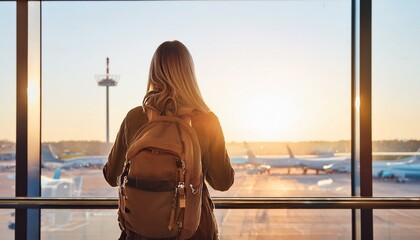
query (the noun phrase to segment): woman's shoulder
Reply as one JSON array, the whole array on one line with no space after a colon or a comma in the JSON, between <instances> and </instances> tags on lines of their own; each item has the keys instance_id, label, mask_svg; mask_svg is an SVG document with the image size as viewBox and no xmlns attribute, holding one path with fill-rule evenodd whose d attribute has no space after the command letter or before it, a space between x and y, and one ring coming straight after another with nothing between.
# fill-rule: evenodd
<instances>
[{"instance_id":1,"label":"woman's shoulder","mask_svg":"<svg viewBox=\"0 0 420 240\"><path fill-rule=\"evenodd\" d=\"M218 118L214 113L210 111L211 112L200 112L198 111L194 113L192 120L195 122L218 122Z\"/></svg>"},{"instance_id":2,"label":"woman's shoulder","mask_svg":"<svg viewBox=\"0 0 420 240\"><path fill-rule=\"evenodd\" d=\"M128 111L128 112L126 116L125 120L129 122L136 122L140 121L147 120L147 116L144 111L142 106L137 106Z\"/></svg>"},{"instance_id":3,"label":"woman's shoulder","mask_svg":"<svg viewBox=\"0 0 420 240\"><path fill-rule=\"evenodd\" d=\"M206 129L211 132L214 131L215 131L221 128L219 120L215 113L211 112L203 113L205 112L198 112L200 113L195 113L192 119L192 123L194 127L195 128L202 129Z\"/></svg>"}]
</instances>

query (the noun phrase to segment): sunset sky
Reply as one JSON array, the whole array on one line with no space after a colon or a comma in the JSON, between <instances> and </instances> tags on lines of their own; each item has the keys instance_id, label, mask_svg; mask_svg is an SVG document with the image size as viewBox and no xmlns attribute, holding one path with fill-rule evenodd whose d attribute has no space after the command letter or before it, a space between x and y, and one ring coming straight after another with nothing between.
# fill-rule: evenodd
<instances>
[{"instance_id":1,"label":"sunset sky","mask_svg":"<svg viewBox=\"0 0 420 240\"><path fill-rule=\"evenodd\" d=\"M227 141L263 141L350 140L350 106L351 0L332 0L328 1L263 1L143 2L42 2L42 70L43 92L42 141L79 140L105 140L105 88L97 86L95 75L106 73L106 57L110 57L110 73L121 76L118 86L110 88L110 139L114 140L120 124L128 110L140 104L144 94L150 60L157 46L164 41L178 39L186 45L194 58L198 80L204 99L220 119ZM420 139L420 14L420 1L373 0L373 72L373 139ZM15 3L0 2L0 101L1 105L0 138L14 141L15 136L16 22Z\"/></svg>"}]
</instances>

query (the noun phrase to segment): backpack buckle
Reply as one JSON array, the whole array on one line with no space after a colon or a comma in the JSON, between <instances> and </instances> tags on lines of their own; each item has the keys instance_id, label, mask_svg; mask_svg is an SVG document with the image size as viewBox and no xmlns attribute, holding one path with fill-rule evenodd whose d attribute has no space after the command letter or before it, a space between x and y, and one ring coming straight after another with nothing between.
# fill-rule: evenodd
<instances>
[{"instance_id":1,"label":"backpack buckle","mask_svg":"<svg viewBox=\"0 0 420 240\"><path fill-rule=\"evenodd\" d=\"M185 208L186 206L185 188L185 184L184 182L180 182L179 181L177 189L178 187L179 199L179 207L181 208Z\"/></svg>"},{"instance_id":2,"label":"backpack buckle","mask_svg":"<svg viewBox=\"0 0 420 240\"><path fill-rule=\"evenodd\" d=\"M190 186L191 190L194 195L197 194L198 190L199 189L194 189L193 184L190 184Z\"/></svg>"},{"instance_id":3,"label":"backpack buckle","mask_svg":"<svg viewBox=\"0 0 420 240\"><path fill-rule=\"evenodd\" d=\"M122 184L122 188L125 188L127 183L128 183L128 176L126 176L128 175L124 176Z\"/></svg>"},{"instance_id":4,"label":"backpack buckle","mask_svg":"<svg viewBox=\"0 0 420 240\"><path fill-rule=\"evenodd\" d=\"M121 190L122 196L125 198L123 199L127 199L128 198L126 194L125 193L126 185L128 182L128 176L124 176L121 186Z\"/></svg>"}]
</instances>

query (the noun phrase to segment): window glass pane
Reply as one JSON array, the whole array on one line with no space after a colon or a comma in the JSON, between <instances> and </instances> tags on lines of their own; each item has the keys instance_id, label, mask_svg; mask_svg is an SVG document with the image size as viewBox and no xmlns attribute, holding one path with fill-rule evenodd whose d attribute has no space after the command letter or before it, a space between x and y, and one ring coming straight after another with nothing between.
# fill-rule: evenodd
<instances>
[{"instance_id":1,"label":"window glass pane","mask_svg":"<svg viewBox=\"0 0 420 240\"><path fill-rule=\"evenodd\" d=\"M95 155L107 155L121 123L127 111L140 104L144 95L151 57L159 44L167 40L179 39L188 47L194 58L199 84L205 100L218 116L224 131L228 149L237 170L236 187L222 195L246 196L350 196L349 175L340 173L330 174L325 172L349 172L349 159L350 141L350 1L261 1L227 2L49 2L43 3L43 104L42 141L48 153L48 167L44 168L43 175L50 177L54 175L54 166L62 165L62 177L82 177L81 196L116 196L117 191L106 186L97 160L91 158ZM106 57L110 58L109 73L119 79L118 86L109 87L109 125L111 144L106 143L106 87L98 87L96 76L106 74ZM240 184L260 178L267 178L269 191L243 191L238 195L233 189L241 188ZM66 158L88 155L90 159L66 162ZM248 164L252 159L246 156L250 149L258 157L252 164ZM74 12L78 12L78 17L74 19ZM42 161L47 162L46 154Z\"/></svg>"},{"instance_id":2,"label":"window glass pane","mask_svg":"<svg viewBox=\"0 0 420 240\"><path fill-rule=\"evenodd\" d=\"M0 85L1 83L0 92L0 108L2 115L0 119L0 197L11 197L15 196L15 150L16 128L16 3L8 2L0 2L0 28L2 32L2 37L0 37ZM0 209L0 231L2 235L1 239L10 240L14 240L14 216L15 212L14 209Z\"/></svg>"},{"instance_id":3,"label":"window glass pane","mask_svg":"<svg viewBox=\"0 0 420 240\"><path fill-rule=\"evenodd\" d=\"M375 239L396 239L394 240L403 239L412 240L419 239L420 234L420 230L418 227L418 222L420 219L420 210L395 210L374 210L374 233Z\"/></svg>"},{"instance_id":4,"label":"window glass pane","mask_svg":"<svg viewBox=\"0 0 420 240\"><path fill-rule=\"evenodd\" d=\"M215 213L219 226L219 231L220 239L320 239L351 239L351 214L350 210L308 210L286 209L271 210L265 209L251 209L249 210L216 210ZM64 240L71 239L117 239L121 231L115 223L116 210L73 210L42 210L42 214L41 239L60 239Z\"/></svg>"},{"instance_id":5,"label":"window glass pane","mask_svg":"<svg viewBox=\"0 0 420 240\"><path fill-rule=\"evenodd\" d=\"M419 124L420 112L419 90L420 86L420 47L418 43L420 39L420 18L418 14L420 10L420 2L413 0L400 1L394 0L377 0L373 2L372 37L372 65L373 133L373 196L378 197L419 197L420 171L420 128ZM380 239L419 239L420 233L416 227L420 217L419 210L374 210L374 237Z\"/></svg>"},{"instance_id":6,"label":"window glass pane","mask_svg":"<svg viewBox=\"0 0 420 240\"><path fill-rule=\"evenodd\" d=\"M44 2L42 18L43 104L42 108L43 178L42 196L80 196L85 197L96 196L117 197L117 190L108 186L103 178L101 168L123 119L128 111L141 103L145 91L150 61L157 46L164 41L178 39L188 47L195 61L196 72L203 97L210 107L218 116L224 131L229 152L236 171L234 186L227 192L211 191L212 196L350 196L349 164L350 142L350 39L350 1L263 1L219 2ZM350 238L350 211L294 210L247 211L241 210L216 210L223 239L253 238L255 234L276 238L286 233L299 239L311 236L327 236L331 239ZM86 239L118 235L115 211L96 211L96 216L88 211L43 210L42 239L74 237L67 228L74 225L78 234L84 234ZM118 84L109 88L109 134L111 143L107 143L106 118L106 87L97 85L106 75L109 66L109 73ZM94 225L93 217L104 217L105 224ZM334 231L325 231L326 223L339 223L333 226ZM48 219L57 219L57 214L64 215L58 223ZM278 227L285 231L279 234ZM297 220L290 222L291 216Z\"/></svg>"},{"instance_id":7,"label":"window glass pane","mask_svg":"<svg viewBox=\"0 0 420 240\"><path fill-rule=\"evenodd\" d=\"M115 223L117 211L115 210L98 210L92 209L88 210L66 209L46 209L41 211L41 239L47 240L52 239L68 240L77 239L83 240L94 239L118 239L120 232L119 226Z\"/></svg>"},{"instance_id":8,"label":"window glass pane","mask_svg":"<svg viewBox=\"0 0 420 240\"><path fill-rule=\"evenodd\" d=\"M14 233L15 225L15 210L13 209L0 209L0 231L2 235L2 237L1 239L7 240L11 240L15 239Z\"/></svg>"},{"instance_id":9,"label":"window glass pane","mask_svg":"<svg viewBox=\"0 0 420 240\"><path fill-rule=\"evenodd\" d=\"M420 12L420 3L416 1L406 1L386 0L386 1L373 1L372 52L372 71L373 89L372 93L373 105L373 148L374 154L373 171L374 180L373 184L374 196L414 196L419 197L418 186L420 178L420 128L418 120L420 116L420 102L418 96L420 85L420 47L418 43L420 39L420 16L416 13Z\"/></svg>"},{"instance_id":10,"label":"window glass pane","mask_svg":"<svg viewBox=\"0 0 420 240\"><path fill-rule=\"evenodd\" d=\"M1 31L0 44L0 77L0 110L1 114L0 121L0 197L11 197L15 196L15 158L16 122L16 3L12 2L0 2L0 27ZM0 227L1 239L12 240L15 238L14 233L14 220L15 209L0 209Z\"/></svg>"},{"instance_id":11,"label":"window glass pane","mask_svg":"<svg viewBox=\"0 0 420 240\"><path fill-rule=\"evenodd\" d=\"M150 61L157 46L164 41L178 39L188 47L195 61L197 77L204 99L219 118L225 134L228 149L236 171L234 184L228 192L211 191L211 196L350 196L349 162L350 144L350 1L277 1L207 2L43 2L43 54L43 113L42 120L43 164L42 176L49 178L43 186L42 196L96 196L117 197L117 190L108 186L103 178L101 168L93 156L107 156L126 112L141 103L145 91ZM329 239L350 238L350 211L300 211L296 210L244 211L216 210L223 239L251 238L256 234L278 238L278 227L298 239L314 235L321 236L329 235ZM82 220L94 215L67 211L69 222L78 226L77 234L110 236L118 234L115 211L109 211L106 224L93 226L93 221ZM106 143L106 87L97 86L107 70L106 58L109 58L109 74L119 80L117 86L109 87L109 130L111 143ZM75 236L68 231L52 231L57 228L43 225L42 238ZM320 225L327 222L339 223L334 231L325 231ZM44 209L43 219L49 214ZM289 222L291 215L297 221Z\"/></svg>"},{"instance_id":12,"label":"window glass pane","mask_svg":"<svg viewBox=\"0 0 420 240\"><path fill-rule=\"evenodd\" d=\"M16 128L16 3L6 2L0 2L0 28L3 36L0 39L0 77L1 75L0 84L0 110L1 114L0 123L0 197L10 197L15 195L15 150Z\"/></svg>"},{"instance_id":13,"label":"window glass pane","mask_svg":"<svg viewBox=\"0 0 420 240\"><path fill-rule=\"evenodd\" d=\"M303 239L307 240L312 239L351 239L351 210L320 210L274 209L259 209L237 210L229 209L231 210L216 210L216 215L219 225L219 232L222 239Z\"/></svg>"}]
</instances>

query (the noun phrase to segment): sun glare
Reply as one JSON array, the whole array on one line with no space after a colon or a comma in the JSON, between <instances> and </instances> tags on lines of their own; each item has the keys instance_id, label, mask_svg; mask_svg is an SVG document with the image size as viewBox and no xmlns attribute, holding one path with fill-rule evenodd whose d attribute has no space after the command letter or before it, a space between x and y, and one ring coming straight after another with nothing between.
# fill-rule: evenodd
<instances>
[{"instance_id":1,"label":"sun glare","mask_svg":"<svg viewBox=\"0 0 420 240\"><path fill-rule=\"evenodd\" d=\"M35 101L39 98L40 90L39 86L34 83L33 81L29 80L28 83L27 92L28 96L28 100L30 103Z\"/></svg>"},{"instance_id":2,"label":"sun glare","mask_svg":"<svg viewBox=\"0 0 420 240\"><path fill-rule=\"evenodd\" d=\"M274 141L289 138L290 137L290 130L296 117L295 112L291 103L281 96L271 95L264 95L252 99L248 106L250 107L247 116L244 118L248 128L252 133L252 135L255 140Z\"/></svg>"},{"instance_id":3,"label":"sun glare","mask_svg":"<svg viewBox=\"0 0 420 240\"><path fill-rule=\"evenodd\" d=\"M360 107L361 103L360 98L361 97L357 96L355 102L356 111L360 111Z\"/></svg>"}]
</instances>

